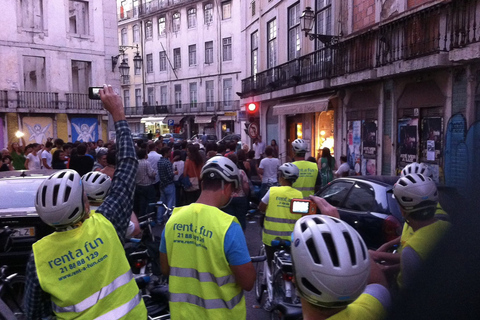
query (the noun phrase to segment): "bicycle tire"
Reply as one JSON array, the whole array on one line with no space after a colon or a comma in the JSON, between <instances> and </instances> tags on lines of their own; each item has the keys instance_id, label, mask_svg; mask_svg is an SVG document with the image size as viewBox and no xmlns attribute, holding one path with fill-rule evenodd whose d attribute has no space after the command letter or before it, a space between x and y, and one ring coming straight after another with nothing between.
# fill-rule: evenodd
<instances>
[{"instance_id":1,"label":"bicycle tire","mask_svg":"<svg viewBox=\"0 0 480 320\"><path fill-rule=\"evenodd\" d=\"M262 262L257 262L256 269L255 291L255 296L256 300L260 303L262 300L263 295L266 288L266 283L264 283L265 278L264 277L264 273L265 261L260 261ZM258 256L262 256L266 254L265 249L266 248L262 245L259 251L259 252Z\"/></svg>"},{"instance_id":2,"label":"bicycle tire","mask_svg":"<svg viewBox=\"0 0 480 320\"><path fill-rule=\"evenodd\" d=\"M1 298L8 307L15 315L18 320L26 319L22 307L25 290L25 276L19 275L14 276L16 277L11 278L7 284L5 284L3 296Z\"/></svg>"}]
</instances>

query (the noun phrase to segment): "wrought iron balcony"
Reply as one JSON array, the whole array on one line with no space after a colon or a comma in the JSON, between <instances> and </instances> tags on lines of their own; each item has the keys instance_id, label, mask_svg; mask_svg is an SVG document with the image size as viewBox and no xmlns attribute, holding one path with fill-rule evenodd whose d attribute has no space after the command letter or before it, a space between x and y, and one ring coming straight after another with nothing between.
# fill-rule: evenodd
<instances>
[{"instance_id":1,"label":"wrought iron balcony","mask_svg":"<svg viewBox=\"0 0 480 320\"><path fill-rule=\"evenodd\" d=\"M102 102L99 100L90 100L88 94L72 93L67 93L66 96L67 102L66 109L71 109L80 110L84 111L85 110L103 110Z\"/></svg>"},{"instance_id":2,"label":"wrought iron balcony","mask_svg":"<svg viewBox=\"0 0 480 320\"><path fill-rule=\"evenodd\" d=\"M236 100L237 101L222 101L195 103L176 104L153 106L147 106L125 107L125 114L128 116L159 115L161 116L178 114L179 115L184 115L191 114L193 115L201 113L212 113L214 114L226 111L239 111L240 101Z\"/></svg>"},{"instance_id":3,"label":"wrought iron balcony","mask_svg":"<svg viewBox=\"0 0 480 320\"><path fill-rule=\"evenodd\" d=\"M52 92L43 92L21 91L17 91L17 108L22 108L39 110L40 109L59 109L59 104L58 93Z\"/></svg>"},{"instance_id":4,"label":"wrought iron balcony","mask_svg":"<svg viewBox=\"0 0 480 320\"><path fill-rule=\"evenodd\" d=\"M480 9L480 1L458 0L454 2L441 3L410 14L406 14L392 21L373 27L365 32L355 35L327 48L323 48L294 60L261 72L242 80L242 98L287 88L311 82L338 77L357 72L381 67L398 62L436 54L463 47L475 42L480 42L480 24L477 20Z\"/></svg>"}]
</instances>

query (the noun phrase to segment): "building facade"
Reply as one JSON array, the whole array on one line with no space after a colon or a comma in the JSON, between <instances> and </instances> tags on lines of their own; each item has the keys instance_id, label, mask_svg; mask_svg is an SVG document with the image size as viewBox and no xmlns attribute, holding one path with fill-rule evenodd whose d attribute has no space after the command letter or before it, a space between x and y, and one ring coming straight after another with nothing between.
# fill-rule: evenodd
<instances>
[{"instance_id":1,"label":"building facade","mask_svg":"<svg viewBox=\"0 0 480 320\"><path fill-rule=\"evenodd\" d=\"M241 90L242 69L243 59L240 53L242 49L240 22L241 0L215 1L155 0L136 0L122 1L118 0L117 4L119 17L118 32L120 48L126 48L124 57L131 66L138 49L143 61L142 69L130 68L129 74L122 78L122 90L129 123L134 132L151 132L157 135L168 132L181 133L186 139L198 133L215 134L220 138L230 133L238 133L242 116L240 112L240 97L235 93Z\"/></svg>"},{"instance_id":2,"label":"building facade","mask_svg":"<svg viewBox=\"0 0 480 320\"><path fill-rule=\"evenodd\" d=\"M257 102L260 106L260 130L266 141L277 139L284 161L291 157L291 142L296 138L303 138L310 143L312 156L319 158L323 147L329 147L338 160L342 154L347 156L351 168L356 174L369 175L379 174L388 175L396 174L406 165L415 161L428 163L435 174L435 179L461 189L465 180L473 179L480 181L475 165L480 158L477 124L480 119L480 73L479 69L480 35L480 2L466 0L448 1L414 0L402 1L342 0L315 0L285 1L253 0L242 3L245 14L244 36L247 62L244 71L247 77L242 80L242 103ZM307 35L300 18L306 7L311 7L315 17L313 28Z\"/></svg>"},{"instance_id":3,"label":"building facade","mask_svg":"<svg viewBox=\"0 0 480 320\"><path fill-rule=\"evenodd\" d=\"M88 86L102 86L106 82L117 88L120 86L118 73L110 72L110 57L118 53L118 48L115 1L73 0L24 0L20 1L6 0L3 7L2 26L0 33L0 115L0 149L18 141L16 135L19 131L23 133L26 144L35 142L44 143L47 138L60 138L66 141L90 141L109 138L109 124L108 117L99 100L89 100L88 95Z\"/></svg>"}]
</instances>

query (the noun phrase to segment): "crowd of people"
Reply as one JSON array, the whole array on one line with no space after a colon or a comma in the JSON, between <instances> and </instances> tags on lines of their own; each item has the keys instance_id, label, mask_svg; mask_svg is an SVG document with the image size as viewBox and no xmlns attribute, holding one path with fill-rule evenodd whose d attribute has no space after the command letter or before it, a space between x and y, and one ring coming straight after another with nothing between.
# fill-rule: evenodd
<instances>
[{"instance_id":1,"label":"crowd of people","mask_svg":"<svg viewBox=\"0 0 480 320\"><path fill-rule=\"evenodd\" d=\"M38 319L54 314L60 318L146 319L146 309L123 252L122 243L127 235L137 232L135 214L144 215L147 204L160 199L170 208L176 208L164 226L159 249L162 275L169 277L169 298L171 319L246 319L246 306L243 291L252 289L256 276L244 236L247 199L252 178L261 180L262 194L259 209L266 214L262 238L269 261L273 257L272 239L292 240L292 258L295 282L301 302L304 319L382 319L390 307L392 295L411 285L415 272L419 269L450 226L445 220L446 215L438 204L438 192L426 166L416 163L406 167L393 189L405 222L402 236L375 251L368 251L364 242L353 227L342 221L337 210L324 199L314 196L314 192L328 180L333 179L335 163L329 152L324 150L318 162L304 159L309 147L301 138L293 141L294 162L280 163L277 149L272 145L265 147L259 138L250 149L237 140L225 146L196 142L179 144L158 142L133 142L120 99L109 85L99 92L104 105L114 118L117 140L114 145L75 143L67 154L59 141L32 148L30 160L53 168L53 163L62 162L65 167L44 181L38 189L35 207L41 219L57 230L35 243L27 269L25 304L28 319ZM303 216L290 213L289 203L294 198L306 198L315 203L321 214ZM400 245L401 253L389 253L387 248L394 244ZM164 210L158 210L157 223L164 224ZM24 151L12 145L17 156ZM10 166L15 166L11 153Z\"/></svg>"}]
</instances>

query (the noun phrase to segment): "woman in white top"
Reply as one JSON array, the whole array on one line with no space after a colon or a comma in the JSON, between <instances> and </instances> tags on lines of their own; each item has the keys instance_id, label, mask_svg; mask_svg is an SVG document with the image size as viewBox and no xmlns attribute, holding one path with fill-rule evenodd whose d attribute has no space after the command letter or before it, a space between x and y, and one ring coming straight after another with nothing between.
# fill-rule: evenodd
<instances>
[{"instance_id":1,"label":"woman in white top","mask_svg":"<svg viewBox=\"0 0 480 320\"><path fill-rule=\"evenodd\" d=\"M41 145L37 143L33 143L32 146L32 152L30 153L26 156L25 167L29 170L37 170L41 169L41 163L40 158L38 152L41 148Z\"/></svg>"},{"instance_id":2,"label":"woman in white top","mask_svg":"<svg viewBox=\"0 0 480 320\"><path fill-rule=\"evenodd\" d=\"M261 160L258 168L258 172L262 177L262 182L260 190L260 199L263 197L271 186L277 186L278 182L277 173L281 163L279 159L273 157L273 148L269 145L265 150L265 154L267 157Z\"/></svg>"}]
</instances>

